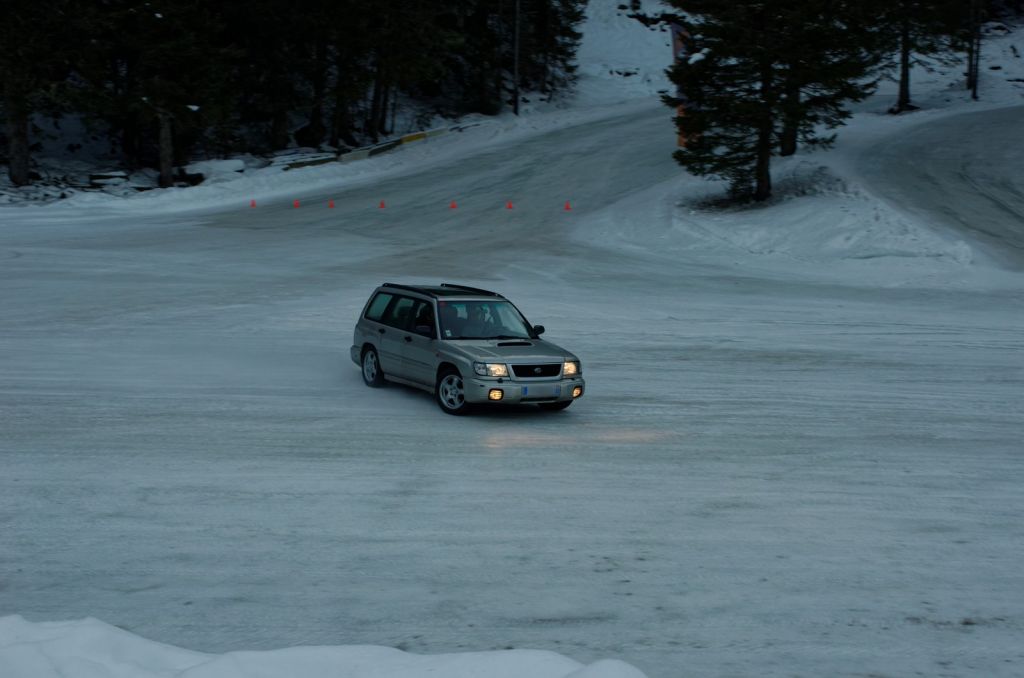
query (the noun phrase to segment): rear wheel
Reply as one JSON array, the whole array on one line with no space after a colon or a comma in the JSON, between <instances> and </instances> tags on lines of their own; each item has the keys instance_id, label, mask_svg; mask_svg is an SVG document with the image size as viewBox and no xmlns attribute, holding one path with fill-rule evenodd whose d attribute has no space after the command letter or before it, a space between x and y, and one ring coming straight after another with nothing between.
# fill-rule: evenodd
<instances>
[{"instance_id":1,"label":"rear wheel","mask_svg":"<svg viewBox=\"0 0 1024 678\"><path fill-rule=\"evenodd\" d=\"M381 387L385 383L376 349L369 347L364 350L362 358L362 375L365 384L371 387Z\"/></svg>"},{"instance_id":2,"label":"rear wheel","mask_svg":"<svg viewBox=\"0 0 1024 678\"><path fill-rule=\"evenodd\" d=\"M569 400L564 401L545 403L540 403L538 408L548 411L559 411L567 408L575 401Z\"/></svg>"},{"instance_id":3,"label":"rear wheel","mask_svg":"<svg viewBox=\"0 0 1024 678\"><path fill-rule=\"evenodd\" d=\"M459 415L465 414L469 409L469 405L465 400L465 391L463 379L457 370L448 368L440 374L435 386L435 396L440 407L446 414Z\"/></svg>"}]
</instances>

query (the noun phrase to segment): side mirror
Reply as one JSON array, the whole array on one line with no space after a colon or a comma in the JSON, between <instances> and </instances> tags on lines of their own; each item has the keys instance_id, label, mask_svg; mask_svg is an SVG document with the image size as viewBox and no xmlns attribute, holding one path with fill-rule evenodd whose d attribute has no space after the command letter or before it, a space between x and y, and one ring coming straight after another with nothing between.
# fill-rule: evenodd
<instances>
[{"instance_id":1,"label":"side mirror","mask_svg":"<svg viewBox=\"0 0 1024 678\"><path fill-rule=\"evenodd\" d=\"M433 338L434 336L434 330L433 326L429 325L415 325L414 331L419 334Z\"/></svg>"},{"instance_id":2,"label":"side mirror","mask_svg":"<svg viewBox=\"0 0 1024 678\"><path fill-rule=\"evenodd\" d=\"M542 325L534 325L533 328L535 334L539 336L545 332L545 327Z\"/></svg>"}]
</instances>

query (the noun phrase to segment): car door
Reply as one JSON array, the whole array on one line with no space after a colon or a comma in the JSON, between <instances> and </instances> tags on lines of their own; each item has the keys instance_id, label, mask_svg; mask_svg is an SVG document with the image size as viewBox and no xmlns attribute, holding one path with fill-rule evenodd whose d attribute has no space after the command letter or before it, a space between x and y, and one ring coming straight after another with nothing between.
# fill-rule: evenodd
<instances>
[{"instance_id":1,"label":"car door","mask_svg":"<svg viewBox=\"0 0 1024 678\"><path fill-rule=\"evenodd\" d=\"M408 379L424 385L434 385L437 326L432 302L419 300L413 308L408 328L403 337L402 355Z\"/></svg>"},{"instance_id":2,"label":"car door","mask_svg":"<svg viewBox=\"0 0 1024 678\"><path fill-rule=\"evenodd\" d=\"M395 295L381 318L382 327L378 328L379 336L379 355L382 369L386 375L405 379L409 379L408 372L403 356L406 332L409 323L417 300L409 297Z\"/></svg>"}]
</instances>

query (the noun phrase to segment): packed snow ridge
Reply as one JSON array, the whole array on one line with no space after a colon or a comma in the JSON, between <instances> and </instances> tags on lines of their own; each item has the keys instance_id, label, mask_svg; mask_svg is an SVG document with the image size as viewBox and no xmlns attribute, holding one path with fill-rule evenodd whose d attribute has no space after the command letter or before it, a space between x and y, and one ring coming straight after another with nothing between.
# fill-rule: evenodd
<instances>
[{"instance_id":1,"label":"packed snow ridge","mask_svg":"<svg viewBox=\"0 0 1024 678\"><path fill-rule=\"evenodd\" d=\"M557 653L532 650L518 650L432 655L418 655L379 646L300 647L271 651L234 652L218 655L199 653L148 640L95 619L66 622L32 623L19 616L0 617L0 670L5 678L209 678L287 678L329 676L336 678L556 678L644 678L644 673L618 660L601 660L586 666Z\"/></svg>"}]
</instances>

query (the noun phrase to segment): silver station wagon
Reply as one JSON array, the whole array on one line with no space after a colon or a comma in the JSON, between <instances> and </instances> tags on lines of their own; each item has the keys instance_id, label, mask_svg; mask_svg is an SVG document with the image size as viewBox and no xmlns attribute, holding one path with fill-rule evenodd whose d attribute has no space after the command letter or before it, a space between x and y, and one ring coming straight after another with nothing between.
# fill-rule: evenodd
<instances>
[{"instance_id":1,"label":"silver station wagon","mask_svg":"<svg viewBox=\"0 0 1024 678\"><path fill-rule=\"evenodd\" d=\"M454 284L433 286L384 283L374 291L364 308L354 331L351 359L360 367L365 384L378 388L388 380L432 391L442 411L455 415L466 413L473 405L532 403L549 410L563 410L585 392L581 363L576 356L554 344L540 339L545 327L531 325L512 303L496 292Z\"/></svg>"}]
</instances>

